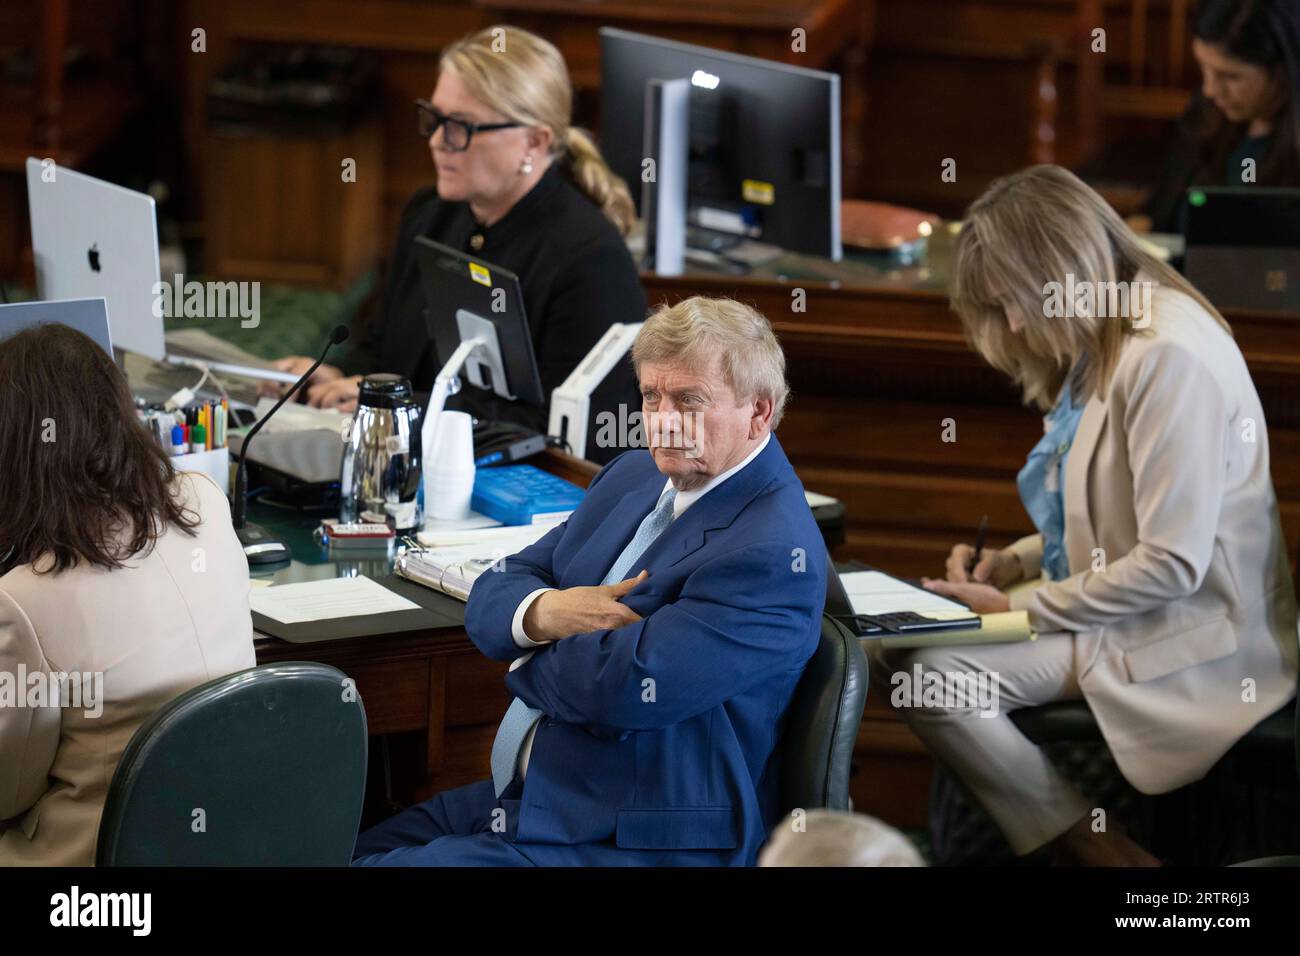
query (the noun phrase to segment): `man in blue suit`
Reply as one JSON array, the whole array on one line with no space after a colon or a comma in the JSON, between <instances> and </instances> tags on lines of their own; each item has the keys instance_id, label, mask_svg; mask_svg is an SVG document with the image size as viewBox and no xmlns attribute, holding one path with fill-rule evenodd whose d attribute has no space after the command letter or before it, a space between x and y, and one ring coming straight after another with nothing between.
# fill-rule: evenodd
<instances>
[{"instance_id":1,"label":"man in blue suit","mask_svg":"<svg viewBox=\"0 0 1300 956\"><path fill-rule=\"evenodd\" d=\"M781 348L764 316L737 302L693 297L648 318L633 348L650 448L622 453L595 476L581 505L566 522L474 583L466 611L467 632L478 648L494 659L515 661L505 681L515 698L498 731L492 754L493 779L439 794L360 836L355 863L396 865L751 865L777 816L775 750L794 689L818 642L826 585L826 552L797 477L772 432L788 394Z\"/></svg>"}]
</instances>

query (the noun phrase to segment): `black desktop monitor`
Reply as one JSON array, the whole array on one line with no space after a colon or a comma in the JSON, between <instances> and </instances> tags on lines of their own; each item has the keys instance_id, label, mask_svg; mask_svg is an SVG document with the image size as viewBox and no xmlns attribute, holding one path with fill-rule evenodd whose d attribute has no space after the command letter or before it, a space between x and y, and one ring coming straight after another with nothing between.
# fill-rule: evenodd
<instances>
[{"instance_id":1,"label":"black desktop monitor","mask_svg":"<svg viewBox=\"0 0 1300 956\"><path fill-rule=\"evenodd\" d=\"M644 144L647 83L652 80L690 80L688 222L694 230L758 240L791 250L837 259L841 258L840 219L841 177L840 114L840 83L838 75L604 27L600 30L602 55L602 151L614 172L626 180L640 204L643 162L649 155Z\"/></svg>"},{"instance_id":2,"label":"black desktop monitor","mask_svg":"<svg viewBox=\"0 0 1300 956\"><path fill-rule=\"evenodd\" d=\"M1187 191L1188 212L1184 269L1188 279L1219 308L1253 309L1300 315L1300 189L1253 186L1196 187Z\"/></svg>"},{"instance_id":3,"label":"black desktop monitor","mask_svg":"<svg viewBox=\"0 0 1300 956\"><path fill-rule=\"evenodd\" d=\"M416 237L415 250L427 304L427 326L441 365L449 361L463 340L485 334L494 340L496 347L485 349L482 356L468 360L462 378L507 400L540 408L546 404L518 278L513 272L423 237Z\"/></svg>"}]
</instances>

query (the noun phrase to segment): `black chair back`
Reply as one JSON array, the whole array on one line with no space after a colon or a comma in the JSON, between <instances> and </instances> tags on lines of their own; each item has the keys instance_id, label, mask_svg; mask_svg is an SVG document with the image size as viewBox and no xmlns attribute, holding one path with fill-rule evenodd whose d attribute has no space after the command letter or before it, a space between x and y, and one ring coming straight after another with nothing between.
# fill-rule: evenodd
<instances>
[{"instance_id":1,"label":"black chair back","mask_svg":"<svg viewBox=\"0 0 1300 956\"><path fill-rule=\"evenodd\" d=\"M820 644L807 665L788 709L781 745L781 809L785 814L797 808L849 810L849 783L853 752L866 700L868 681L868 662L858 637L829 615L823 615Z\"/></svg>"}]
</instances>

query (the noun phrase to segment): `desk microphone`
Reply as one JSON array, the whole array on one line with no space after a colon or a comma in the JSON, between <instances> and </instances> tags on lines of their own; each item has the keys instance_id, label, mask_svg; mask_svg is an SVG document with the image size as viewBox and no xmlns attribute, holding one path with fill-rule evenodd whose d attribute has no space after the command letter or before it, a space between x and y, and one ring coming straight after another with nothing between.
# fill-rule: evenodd
<instances>
[{"instance_id":1,"label":"desk microphone","mask_svg":"<svg viewBox=\"0 0 1300 956\"><path fill-rule=\"evenodd\" d=\"M256 422L244 438L240 450L240 459L236 474L232 515L232 524L250 565L272 565L288 561L291 556L289 547L259 526L246 522L247 498L247 474L248 452L252 440L266 423L311 377L323 363L330 348L347 340L350 331L343 324L334 328L324 349L316 361L260 420Z\"/></svg>"}]
</instances>

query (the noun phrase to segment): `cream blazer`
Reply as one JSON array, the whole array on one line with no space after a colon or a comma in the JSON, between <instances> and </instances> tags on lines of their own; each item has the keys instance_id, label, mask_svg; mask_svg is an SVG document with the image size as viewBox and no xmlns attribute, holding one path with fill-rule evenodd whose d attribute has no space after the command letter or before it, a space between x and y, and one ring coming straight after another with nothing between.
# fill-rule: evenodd
<instances>
[{"instance_id":1,"label":"cream blazer","mask_svg":"<svg viewBox=\"0 0 1300 956\"><path fill-rule=\"evenodd\" d=\"M1068 458L1064 486L1065 541L1070 577L1012 593L1012 608L1025 610L1039 634L1073 634L1075 663L1081 689L1125 778L1143 793L1161 793L1201 778L1238 739L1296 694L1297 608L1269 465L1269 450L1263 410L1246 365L1233 339L1190 296L1159 286L1153 291L1150 335L1129 338L1107 389L1086 402ZM1043 542L1035 535L1012 544L1029 578L1040 575Z\"/></svg>"},{"instance_id":2,"label":"cream blazer","mask_svg":"<svg viewBox=\"0 0 1300 956\"><path fill-rule=\"evenodd\" d=\"M57 574L36 575L29 564L0 576L0 676L25 671L30 688L40 684L29 675L61 672L102 674L102 701L93 707L93 680L83 682L87 692L76 707L31 706L41 699L26 697L26 705L0 707L0 865L93 865L99 821L110 782L123 751L137 728L164 704L190 688L220 676L255 666L248 598L250 587L246 559L231 526L229 507L221 490L206 475L180 474L175 483L187 506L202 517L195 538L168 527L149 554L132 559L127 568L110 571L82 566Z\"/></svg>"}]
</instances>

